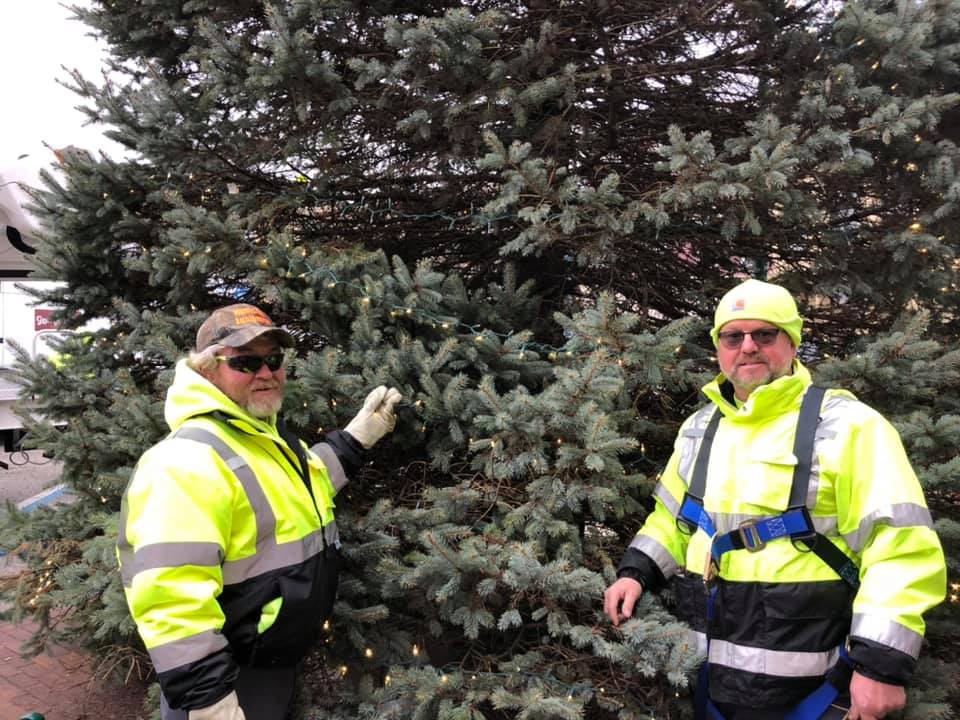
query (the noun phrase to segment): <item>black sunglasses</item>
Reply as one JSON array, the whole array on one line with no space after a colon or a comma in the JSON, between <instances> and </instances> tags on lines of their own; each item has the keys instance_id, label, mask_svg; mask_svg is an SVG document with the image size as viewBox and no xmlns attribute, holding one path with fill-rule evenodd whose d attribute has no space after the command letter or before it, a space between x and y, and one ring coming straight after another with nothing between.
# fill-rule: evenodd
<instances>
[{"instance_id":1,"label":"black sunglasses","mask_svg":"<svg viewBox=\"0 0 960 720\"><path fill-rule=\"evenodd\" d=\"M267 356L250 355L222 356L217 356L217 360L225 362L234 371L252 374L258 373L265 363L270 372L276 372L283 366L286 356L282 353L274 353Z\"/></svg>"},{"instance_id":2,"label":"black sunglasses","mask_svg":"<svg viewBox=\"0 0 960 720\"><path fill-rule=\"evenodd\" d=\"M776 340L782 328L765 328L747 332L739 331L719 332L718 336L720 343L727 349L737 349L741 346L745 337L750 336L752 340L757 346L764 347L772 345Z\"/></svg>"}]
</instances>

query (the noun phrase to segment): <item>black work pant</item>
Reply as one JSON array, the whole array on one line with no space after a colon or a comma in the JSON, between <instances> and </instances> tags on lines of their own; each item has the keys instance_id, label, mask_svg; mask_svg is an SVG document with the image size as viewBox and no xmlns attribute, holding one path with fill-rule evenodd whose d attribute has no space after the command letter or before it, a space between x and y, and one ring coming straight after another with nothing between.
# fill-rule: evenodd
<instances>
[{"instance_id":1,"label":"black work pant","mask_svg":"<svg viewBox=\"0 0 960 720\"><path fill-rule=\"evenodd\" d=\"M247 667L241 667L235 687L241 707L247 720L283 720L288 717L294 705L299 667L262 669ZM161 720L188 720L188 711L170 709L161 692Z\"/></svg>"}]
</instances>

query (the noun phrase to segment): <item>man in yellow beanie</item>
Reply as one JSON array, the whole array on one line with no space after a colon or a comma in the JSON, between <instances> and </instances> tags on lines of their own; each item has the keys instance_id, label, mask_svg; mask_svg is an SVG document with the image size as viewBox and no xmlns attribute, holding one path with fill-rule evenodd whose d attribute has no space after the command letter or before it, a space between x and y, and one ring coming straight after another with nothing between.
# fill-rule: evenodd
<instances>
[{"instance_id":1,"label":"man in yellow beanie","mask_svg":"<svg viewBox=\"0 0 960 720\"><path fill-rule=\"evenodd\" d=\"M696 717L714 720L803 720L826 717L872 720L899 710L923 640L925 612L943 600L946 588L945 560L923 494L895 429L879 414L845 391L814 387L809 371L796 359L803 324L792 296L782 287L750 279L728 292L717 305L712 333L721 374L703 389L710 403L684 421L655 493L656 506L625 553L615 582L605 592L604 609L615 625L630 618L642 591L673 585L677 615L689 622L706 657L697 682Z\"/></svg>"}]
</instances>

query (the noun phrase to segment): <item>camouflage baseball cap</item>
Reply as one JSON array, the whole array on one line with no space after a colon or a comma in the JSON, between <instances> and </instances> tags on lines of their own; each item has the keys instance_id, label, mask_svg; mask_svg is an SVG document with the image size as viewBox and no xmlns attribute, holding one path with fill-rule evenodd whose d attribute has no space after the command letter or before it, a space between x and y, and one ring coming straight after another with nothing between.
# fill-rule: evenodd
<instances>
[{"instance_id":1,"label":"camouflage baseball cap","mask_svg":"<svg viewBox=\"0 0 960 720\"><path fill-rule=\"evenodd\" d=\"M240 347L267 333L273 333L282 347L294 347L294 339L287 330L274 324L268 315L255 306L247 304L233 304L216 310L203 323L198 330L196 340L196 350L201 351L216 343L229 347Z\"/></svg>"}]
</instances>

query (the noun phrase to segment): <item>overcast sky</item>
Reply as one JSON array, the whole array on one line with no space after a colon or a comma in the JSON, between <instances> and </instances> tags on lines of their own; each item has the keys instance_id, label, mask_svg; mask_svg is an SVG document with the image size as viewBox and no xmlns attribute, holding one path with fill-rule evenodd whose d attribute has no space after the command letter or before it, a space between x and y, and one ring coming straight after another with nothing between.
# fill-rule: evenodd
<instances>
[{"instance_id":1,"label":"overcast sky","mask_svg":"<svg viewBox=\"0 0 960 720\"><path fill-rule=\"evenodd\" d=\"M73 145L95 151L102 149L116 157L121 157L121 149L102 136L102 128L83 125L85 118L75 107L81 99L58 83L57 79L68 81L67 72L61 66L78 69L89 79L101 82L103 45L87 34L89 28L78 21L68 19L71 13L56 0L0 0L0 25L3 29L3 38L0 44L0 96L2 100L2 120L0 124L0 171L5 178L35 182L39 169L56 162L52 152L44 147L44 142L54 148ZM72 0L71 5L89 6L89 0Z\"/></svg>"}]
</instances>

